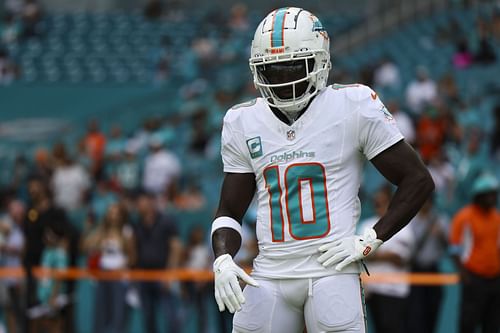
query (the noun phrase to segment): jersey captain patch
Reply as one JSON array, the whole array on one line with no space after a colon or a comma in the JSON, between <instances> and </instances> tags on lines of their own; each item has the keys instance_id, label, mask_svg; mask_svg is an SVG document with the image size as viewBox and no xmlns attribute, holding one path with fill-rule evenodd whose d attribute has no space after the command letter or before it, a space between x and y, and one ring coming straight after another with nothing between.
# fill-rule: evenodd
<instances>
[{"instance_id":1,"label":"jersey captain patch","mask_svg":"<svg viewBox=\"0 0 500 333\"><path fill-rule=\"evenodd\" d=\"M249 150L251 158L254 159L254 158L261 157L263 153L262 148L261 140L260 136L259 136L247 140L247 146Z\"/></svg>"}]
</instances>

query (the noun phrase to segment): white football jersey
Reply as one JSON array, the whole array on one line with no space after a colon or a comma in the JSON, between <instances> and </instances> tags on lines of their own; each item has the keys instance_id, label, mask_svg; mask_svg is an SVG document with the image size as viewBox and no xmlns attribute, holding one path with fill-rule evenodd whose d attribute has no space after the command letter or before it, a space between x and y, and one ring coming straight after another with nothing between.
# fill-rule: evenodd
<instances>
[{"instance_id":1,"label":"white football jersey","mask_svg":"<svg viewBox=\"0 0 500 333\"><path fill-rule=\"evenodd\" d=\"M364 159L371 159L403 138L392 117L374 91L364 85L333 85L322 90L310 104L307 111L292 125L287 125L275 116L263 99L259 98L236 106L229 110L224 118L221 151L225 173L254 173L257 186L256 192L258 203L256 231L259 247L259 255L254 261L254 275L270 278L298 278L319 277L337 273L334 268L325 268L317 262L318 248L326 242L353 235L360 215L360 206L358 195ZM343 273L359 272L358 263L344 269Z\"/></svg>"}]
</instances>

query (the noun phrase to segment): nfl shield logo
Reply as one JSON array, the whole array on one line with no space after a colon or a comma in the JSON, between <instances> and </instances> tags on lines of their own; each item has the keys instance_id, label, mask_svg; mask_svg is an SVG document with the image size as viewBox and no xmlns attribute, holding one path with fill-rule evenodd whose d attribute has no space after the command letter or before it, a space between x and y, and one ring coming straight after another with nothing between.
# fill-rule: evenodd
<instances>
[{"instance_id":1,"label":"nfl shield logo","mask_svg":"<svg viewBox=\"0 0 500 333\"><path fill-rule=\"evenodd\" d=\"M294 130L290 130L288 131L287 132L287 139L291 141L295 139L295 132Z\"/></svg>"}]
</instances>

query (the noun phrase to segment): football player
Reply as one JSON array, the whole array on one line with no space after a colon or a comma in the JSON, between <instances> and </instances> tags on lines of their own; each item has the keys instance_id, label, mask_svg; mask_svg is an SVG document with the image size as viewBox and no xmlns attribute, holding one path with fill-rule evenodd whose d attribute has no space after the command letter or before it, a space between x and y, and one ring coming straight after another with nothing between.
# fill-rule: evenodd
<instances>
[{"instance_id":1,"label":"football player","mask_svg":"<svg viewBox=\"0 0 500 333\"><path fill-rule=\"evenodd\" d=\"M273 10L257 27L251 49L250 65L255 85L263 97L232 107L224 117L221 151L225 173L218 210L212 225L212 244L214 252L215 297L220 311L236 312L233 321L233 332L284 333L301 333L306 325L308 333L331 332L366 332L364 307L360 282L360 260L374 251L386 240L403 228L417 212L435 187L430 175L413 149L405 142L392 117L374 91L360 84L326 86L330 67L329 36L316 16L300 8L289 7ZM368 160L397 188L386 214L363 235L355 235L355 227L360 215L359 189L362 172L363 157ZM241 244L241 220L255 194L258 202L256 231L259 249L250 277L232 261ZM249 284L242 293L238 278Z\"/></svg>"}]
</instances>

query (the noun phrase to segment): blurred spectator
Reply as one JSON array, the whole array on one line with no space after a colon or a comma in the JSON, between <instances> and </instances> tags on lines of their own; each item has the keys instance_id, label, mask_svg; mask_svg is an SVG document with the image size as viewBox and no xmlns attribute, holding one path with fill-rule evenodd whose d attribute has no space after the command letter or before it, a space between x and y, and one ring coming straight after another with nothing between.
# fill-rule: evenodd
<instances>
[{"instance_id":1,"label":"blurred spectator","mask_svg":"<svg viewBox=\"0 0 500 333\"><path fill-rule=\"evenodd\" d=\"M496 159L498 161L500 161L500 105L498 105L493 109L494 123L493 130L491 136L491 140L490 149L492 157Z\"/></svg>"},{"instance_id":2,"label":"blurred spectator","mask_svg":"<svg viewBox=\"0 0 500 333\"><path fill-rule=\"evenodd\" d=\"M121 270L130 268L134 265L136 257L135 244L133 232L128 220L127 211L118 203L110 205L101 224L93 229L87 227L86 234L83 241L83 250L91 256L97 256L97 268L106 271ZM118 280L107 281L107 280L98 281L95 293L94 322L93 333L119 333L124 332L127 324L126 315L126 294L128 286L127 282Z\"/></svg>"},{"instance_id":3,"label":"blurred spectator","mask_svg":"<svg viewBox=\"0 0 500 333\"><path fill-rule=\"evenodd\" d=\"M450 42L455 43L465 34L460 23L458 17L452 17L451 19L443 22L441 26L438 26L437 33L438 37L438 41L445 43Z\"/></svg>"},{"instance_id":4,"label":"blurred spectator","mask_svg":"<svg viewBox=\"0 0 500 333\"><path fill-rule=\"evenodd\" d=\"M160 0L149 0L146 5L144 9L144 16L149 19L153 20L158 19L163 15L163 10L164 10L162 1Z\"/></svg>"},{"instance_id":5,"label":"blurred spectator","mask_svg":"<svg viewBox=\"0 0 500 333\"><path fill-rule=\"evenodd\" d=\"M189 146L190 150L195 153L202 155L204 154L206 146L210 138L207 132L207 110L203 109L200 109L193 114L191 118L192 129L191 138Z\"/></svg>"},{"instance_id":6,"label":"blurred spectator","mask_svg":"<svg viewBox=\"0 0 500 333\"><path fill-rule=\"evenodd\" d=\"M103 159L106 145L106 138L99 128L98 120L91 120L88 125L87 133L83 140L84 140L85 149L87 154L91 161L91 173L94 178L97 179L101 177Z\"/></svg>"},{"instance_id":7,"label":"blurred spectator","mask_svg":"<svg viewBox=\"0 0 500 333\"><path fill-rule=\"evenodd\" d=\"M175 223L168 216L160 214L156 207L155 198L152 194L141 193L137 199L137 209L139 216L139 221L134 225L135 229L137 256L137 262L136 267L140 269L172 269L180 267L182 250L182 244L178 236ZM157 310L160 308L169 332L176 332L181 325L181 316L179 304L179 298L173 282L148 282L140 282L139 288L141 305L144 315L144 326L145 332L152 333L160 332L157 326Z\"/></svg>"},{"instance_id":8,"label":"blurred spectator","mask_svg":"<svg viewBox=\"0 0 500 333\"><path fill-rule=\"evenodd\" d=\"M209 270L211 267L211 251L205 241L205 232L201 226L196 226L189 232L189 239L186 251L186 268L194 270ZM191 281L186 283L186 287L188 296L188 303L194 306L194 310L197 315L197 328L196 332L203 333L209 332L208 325L207 301L212 295L212 287L210 282L205 282Z\"/></svg>"},{"instance_id":9,"label":"blurred spectator","mask_svg":"<svg viewBox=\"0 0 500 333\"><path fill-rule=\"evenodd\" d=\"M0 42L7 45L9 44L13 44L19 41L22 33L22 26L20 22L16 18L14 14L7 12L4 17L3 22L0 22Z\"/></svg>"},{"instance_id":10,"label":"blurred spectator","mask_svg":"<svg viewBox=\"0 0 500 333\"><path fill-rule=\"evenodd\" d=\"M491 41L495 30L495 20L499 21L495 16L498 17L498 14L494 15L493 22L491 26L492 29L489 29L488 25L483 20L479 20L476 29L478 41L477 49L474 55L474 61L477 63L486 65L495 62L497 57Z\"/></svg>"},{"instance_id":11,"label":"blurred spectator","mask_svg":"<svg viewBox=\"0 0 500 333\"><path fill-rule=\"evenodd\" d=\"M102 220L105 216L110 206L118 201L117 194L111 190L111 183L103 180L99 180L96 184L94 191L93 191L89 206L95 217L98 220Z\"/></svg>"},{"instance_id":12,"label":"blurred spectator","mask_svg":"<svg viewBox=\"0 0 500 333\"><path fill-rule=\"evenodd\" d=\"M35 151L34 158L33 174L42 179L44 182L49 183L52 177L53 167L50 154L45 148L40 148Z\"/></svg>"},{"instance_id":13,"label":"blurred spectator","mask_svg":"<svg viewBox=\"0 0 500 333\"><path fill-rule=\"evenodd\" d=\"M28 178L30 170L30 167L27 158L22 154L18 154L14 160L13 173L11 176L11 185L15 188L19 188L23 186Z\"/></svg>"},{"instance_id":14,"label":"blurred spectator","mask_svg":"<svg viewBox=\"0 0 500 333\"><path fill-rule=\"evenodd\" d=\"M432 177L435 184L435 191L439 194L444 196L447 203L451 202L453 199L453 192L455 189L455 180L456 176L454 167L448 160L446 156L443 151L441 151L431 158L428 162L428 170Z\"/></svg>"},{"instance_id":15,"label":"blurred spectator","mask_svg":"<svg viewBox=\"0 0 500 333\"><path fill-rule=\"evenodd\" d=\"M38 178L30 178L28 185L30 200L25 220L23 222L23 228L25 239L24 266L26 273L26 299L25 306L31 308L39 303L37 296L37 284L32 271L33 268L41 264L42 254L45 247L44 239L45 233L47 228L54 225L65 229L67 235L72 235L72 230L71 225L68 221L64 211L55 207L52 200L48 185Z\"/></svg>"},{"instance_id":16,"label":"blurred spectator","mask_svg":"<svg viewBox=\"0 0 500 333\"><path fill-rule=\"evenodd\" d=\"M489 40L485 37L482 37L479 42L479 46L477 51L474 55L474 60L476 63L483 64L483 65L490 64L495 62L497 58L496 54Z\"/></svg>"},{"instance_id":17,"label":"blurred spectator","mask_svg":"<svg viewBox=\"0 0 500 333\"><path fill-rule=\"evenodd\" d=\"M458 69L465 69L469 67L472 63L473 59L473 57L470 51L469 50L468 45L466 40L462 40L460 41L459 41L456 47L456 52L454 53L452 61L455 68Z\"/></svg>"},{"instance_id":18,"label":"blurred spectator","mask_svg":"<svg viewBox=\"0 0 500 333\"><path fill-rule=\"evenodd\" d=\"M0 86L10 84L17 77L18 71L17 67L13 61L9 58L7 51L0 46Z\"/></svg>"},{"instance_id":19,"label":"blurred spectator","mask_svg":"<svg viewBox=\"0 0 500 333\"><path fill-rule=\"evenodd\" d=\"M37 0L25 0L25 3L23 7L22 14L23 34L25 38L29 38L34 37L40 35L39 27L39 23L42 18L42 13L41 8Z\"/></svg>"},{"instance_id":20,"label":"blurred spectator","mask_svg":"<svg viewBox=\"0 0 500 333\"><path fill-rule=\"evenodd\" d=\"M162 57L158 62L156 66L156 70L154 82L161 83L166 82L169 77L170 71L170 64L168 58L164 57Z\"/></svg>"},{"instance_id":21,"label":"blurred spectator","mask_svg":"<svg viewBox=\"0 0 500 333\"><path fill-rule=\"evenodd\" d=\"M440 155L446 132L446 123L440 112L441 110L433 106L431 107L427 107L424 113L422 114L417 123L417 144L418 150L423 160L427 163L438 155Z\"/></svg>"},{"instance_id":22,"label":"blurred spectator","mask_svg":"<svg viewBox=\"0 0 500 333\"><path fill-rule=\"evenodd\" d=\"M195 183L191 182L175 197L174 203L176 208L185 211L195 211L201 209L206 203L206 199L201 190L199 185Z\"/></svg>"},{"instance_id":23,"label":"blurred spectator","mask_svg":"<svg viewBox=\"0 0 500 333\"><path fill-rule=\"evenodd\" d=\"M500 271L500 213L496 207L498 203L498 191L499 187L497 179L493 176L488 174L484 174L476 179L472 187L473 201L461 209L453 218L450 236L451 249L457 267L460 273L461 291L460 313L458 317L460 321L460 333L474 332L480 326L482 332L498 332L500 328Z\"/></svg>"},{"instance_id":24,"label":"blurred spectator","mask_svg":"<svg viewBox=\"0 0 500 333\"><path fill-rule=\"evenodd\" d=\"M492 20L492 26L493 38L498 41L499 39L500 41L500 11L497 7L497 9L493 11Z\"/></svg>"},{"instance_id":25,"label":"blurred spectator","mask_svg":"<svg viewBox=\"0 0 500 333\"><path fill-rule=\"evenodd\" d=\"M8 203L8 213L0 221L0 230L3 240L0 244L0 253L2 266L9 268L22 268L22 255L24 250L25 242L24 236L21 228L25 217L25 206L21 201L13 200ZM5 305L5 319L8 333L22 333L24 321L22 304L23 294L23 288L21 280L16 278L6 278L0 282L6 285L7 297L7 301Z\"/></svg>"},{"instance_id":26,"label":"blurred spectator","mask_svg":"<svg viewBox=\"0 0 500 333\"><path fill-rule=\"evenodd\" d=\"M445 132L445 139L444 145L448 144L452 144L458 146L462 142L464 134L464 129L462 125L459 121L459 117L457 117L453 111L448 107L448 105L441 100L438 100L436 104L438 108L442 119L444 124Z\"/></svg>"},{"instance_id":27,"label":"blurred spectator","mask_svg":"<svg viewBox=\"0 0 500 333\"><path fill-rule=\"evenodd\" d=\"M117 182L119 187L123 189L129 193L132 193L138 190L140 186L141 176L141 166L138 158L134 148L129 142L124 149L123 157L114 165L113 171L112 178Z\"/></svg>"},{"instance_id":28,"label":"blurred spectator","mask_svg":"<svg viewBox=\"0 0 500 333\"><path fill-rule=\"evenodd\" d=\"M14 15L18 15L21 14L23 8L24 2L24 0L5 0L5 10L14 14Z\"/></svg>"},{"instance_id":29,"label":"blurred spectator","mask_svg":"<svg viewBox=\"0 0 500 333\"><path fill-rule=\"evenodd\" d=\"M65 318L63 309L68 305L69 301L64 282L59 279L55 279L51 277L44 277L39 280L37 295L39 304L33 307L28 310L28 315L33 321L32 327L35 329L31 332L40 333L49 332L60 333L64 333L65 323L64 325ZM69 266L68 243L65 226L59 223L52 223L45 228L43 239L45 246L41 256L41 267L48 269L65 269Z\"/></svg>"},{"instance_id":30,"label":"blurred spectator","mask_svg":"<svg viewBox=\"0 0 500 333\"><path fill-rule=\"evenodd\" d=\"M234 31L246 31L249 29L248 14L248 9L245 3L239 2L232 6L230 12L229 27Z\"/></svg>"},{"instance_id":31,"label":"blurred spectator","mask_svg":"<svg viewBox=\"0 0 500 333\"><path fill-rule=\"evenodd\" d=\"M170 201L175 197L177 185L176 184L181 172L181 167L179 159L171 152L166 150L163 146L163 139L157 136L152 136L149 141L150 152L146 157L144 163L143 181L142 182L144 190L148 192L159 196L163 196Z\"/></svg>"},{"instance_id":32,"label":"blurred spectator","mask_svg":"<svg viewBox=\"0 0 500 333\"><path fill-rule=\"evenodd\" d=\"M84 203L91 185L89 177L84 168L74 162L69 156L64 145L59 144L54 147L54 152L53 152L56 163L51 182L52 188L54 195L54 203L59 207L64 209L68 212L70 212L81 207Z\"/></svg>"},{"instance_id":33,"label":"blurred spectator","mask_svg":"<svg viewBox=\"0 0 500 333\"><path fill-rule=\"evenodd\" d=\"M439 95L443 102L450 106L458 105L461 101L460 100L459 90L455 80L452 74L448 73L443 76L439 82Z\"/></svg>"},{"instance_id":34,"label":"blurred spectator","mask_svg":"<svg viewBox=\"0 0 500 333\"><path fill-rule=\"evenodd\" d=\"M405 141L414 146L416 138L415 126L412 120L408 114L401 110L399 104L394 100L388 102L387 107L389 111L392 115L396 121L397 126L405 138Z\"/></svg>"},{"instance_id":35,"label":"blurred spectator","mask_svg":"<svg viewBox=\"0 0 500 333\"><path fill-rule=\"evenodd\" d=\"M487 154L485 153L484 146L481 145L483 138L481 131L476 128L476 129L470 131L469 135L466 138L464 144L465 148L458 161L456 169L457 171L457 186L454 193L455 199L461 207L472 199L470 190L478 176L481 174L483 169L487 163Z\"/></svg>"},{"instance_id":36,"label":"blurred spectator","mask_svg":"<svg viewBox=\"0 0 500 333\"><path fill-rule=\"evenodd\" d=\"M217 65L217 50L218 50L216 41L214 38L203 36L205 37L199 37L193 40L192 43L191 48L194 53L197 62L197 66L192 66L198 68L192 68L198 72L196 76L200 76L206 78L210 76Z\"/></svg>"},{"instance_id":37,"label":"blurred spectator","mask_svg":"<svg viewBox=\"0 0 500 333\"><path fill-rule=\"evenodd\" d=\"M374 85L374 77L375 65L373 64L369 64L371 65L366 65L361 68L359 74L361 83L371 87L372 86Z\"/></svg>"},{"instance_id":38,"label":"blurred spectator","mask_svg":"<svg viewBox=\"0 0 500 333\"><path fill-rule=\"evenodd\" d=\"M123 135L122 130L119 124L114 124L111 128L109 138L106 143L105 150L105 154L108 159L114 160L119 158L125 147L126 143L126 139Z\"/></svg>"},{"instance_id":39,"label":"blurred spectator","mask_svg":"<svg viewBox=\"0 0 500 333\"><path fill-rule=\"evenodd\" d=\"M172 62L174 54L172 50L172 43L171 39L167 34L161 37L160 47L154 49L152 57L154 63L156 67L155 81L160 83L165 81L169 78L170 74L170 66Z\"/></svg>"},{"instance_id":40,"label":"blurred spectator","mask_svg":"<svg viewBox=\"0 0 500 333\"><path fill-rule=\"evenodd\" d=\"M415 246L412 257L411 264L411 271L419 273L439 273L439 265L446 251L448 245L447 238L447 219L438 212L433 203L433 199L429 198L421 209L409 224L413 232L415 239ZM435 332L438 318L440 313L440 308L442 297L442 286L412 285L409 300L409 315L407 329L407 333Z\"/></svg>"},{"instance_id":41,"label":"blurred spectator","mask_svg":"<svg viewBox=\"0 0 500 333\"><path fill-rule=\"evenodd\" d=\"M374 76L374 81L375 89L384 88L388 87L389 88L398 88L401 82L400 79L400 73L399 69L395 63L388 58L384 58L379 66L375 69Z\"/></svg>"},{"instance_id":42,"label":"blurred spectator","mask_svg":"<svg viewBox=\"0 0 500 333\"><path fill-rule=\"evenodd\" d=\"M138 128L134 134L133 137L127 140L127 146L133 151L139 155L143 155L144 151L148 149L150 140L152 137L154 132L159 128L161 124L160 120L153 117L149 117L143 120L142 127Z\"/></svg>"},{"instance_id":43,"label":"blurred spectator","mask_svg":"<svg viewBox=\"0 0 500 333\"><path fill-rule=\"evenodd\" d=\"M419 66L416 71L416 80L411 81L406 89L406 100L407 104L413 113L419 116L425 108L437 97L437 87L434 81L430 78L427 70L425 67Z\"/></svg>"},{"instance_id":44,"label":"blurred spectator","mask_svg":"<svg viewBox=\"0 0 500 333\"><path fill-rule=\"evenodd\" d=\"M472 132L476 132L480 131L480 128L484 125L483 120L480 115L477 111L478 110L465 102L460 101L454 110L457 125L460 129L460 132L457 136L461 138L460 142L470 136Z\"/></svg>"},{"instance_id":45,"label":"blurred spectator","mask_svg":"<svg viewBox=\"0 0 500 333\"><path fill-rule=\"evenodd\" d=\"M399 283L395 284L387 283L379 283L375 284L368 284L365 288L367 305L373 318L374 327L376 332L389 333L402 333L406 332L405 326L407 322L408 314L408 297L410 290L410 285L407 283ZM377 252L367 258L367 263L368 271L375 273L405 273L409 272L409 266L415 243L414 235L409 225L401 230L379 248ZM391 190L389 186L385 186L375 193L373 201L375 208L376 215L361 222L360 227L361 232L374 226L387 209L391 198Z\"/></svg>"}]
</instances>

